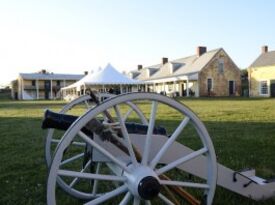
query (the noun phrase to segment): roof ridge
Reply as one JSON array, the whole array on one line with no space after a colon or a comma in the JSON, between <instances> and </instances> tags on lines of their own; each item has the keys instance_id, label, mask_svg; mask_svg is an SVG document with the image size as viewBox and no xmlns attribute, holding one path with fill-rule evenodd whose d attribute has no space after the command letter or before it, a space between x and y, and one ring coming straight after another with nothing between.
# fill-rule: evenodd
<instances>
[{"instance_id":1,"label":"roof ridge","mask_svg":"<svg viewBox=\"0 0 275 205\"><path fill-rule=\"evenodd\" d=\"M269 51L265 53L261 53L248 67L249 68L257 67L261 67L275 65L275 50L271 51Z\"/></svg>"},{"instance_id":2,"label":"roof ridge","mask_svg":"<svg viewBox=\"0 0 275 205\"><path fill-rule=\"evenodd\" d=\"M202 56L205 54L214 53L212 52L217 52L223 49L222 47L218 47L220 48L213 49L208 51L199 57L195 54L188 56L180 58L178 58L173 60L167 61L173 63L177 63L176 61L182 60L194 57L197 58L193 60L192 63L192 64ZM154 64L156 65L146 66L144 67L140 70L151 68L156 68L158 69L164 65L160 64ZM178 63L180 63L179 61Z\"/></svg>"}]
</instances>

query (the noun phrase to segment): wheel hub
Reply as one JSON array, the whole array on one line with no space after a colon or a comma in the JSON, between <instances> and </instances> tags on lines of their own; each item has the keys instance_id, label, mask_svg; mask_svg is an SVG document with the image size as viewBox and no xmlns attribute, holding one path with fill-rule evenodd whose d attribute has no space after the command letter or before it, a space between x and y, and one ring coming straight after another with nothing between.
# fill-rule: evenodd
<instances>
[{"instance_id":1,"label":"wheel hub","mask_svg":"<svg viewBox=\"0 0 275 205\"><path fill-rule=\"evenodd\" d=\"M148 200L152 199L158 195L160 191L160 184L156 178L152 176L148 176L144 178L139 182L138 188L138 192L141 197L146 200Z\"/></svg>"},{"instance_id":2,"label":"wheel hub","mask_svg":"<svg viewBox=\"0 0 275 205\"><path fill-rule=\"evenodd\" d=\"M127 184L130 191L134 196L141 198L145 200L150 200L157 196L158 196L161 186L158 177L152 169L146 166L140 165L136 166L130 165L129 167L131 171L130 173L126 173L126 171L124 174L127 178Z\"/></svg>"}]
</instances>

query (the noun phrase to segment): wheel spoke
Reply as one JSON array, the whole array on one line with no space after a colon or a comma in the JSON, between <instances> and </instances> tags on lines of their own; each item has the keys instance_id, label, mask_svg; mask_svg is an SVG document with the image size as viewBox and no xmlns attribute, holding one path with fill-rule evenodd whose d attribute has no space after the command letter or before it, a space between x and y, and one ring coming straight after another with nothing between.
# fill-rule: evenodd
<instances>
[{"instance_id":1,"label":"wheel spoke","mask_svg":"<svg viewBox=\"0 0 275 205\"><path fill-rule=\"evenodd\" d=\"M139 205L140 203L140 199L138 197L134 197L134 201L133 205Z\"/></svg>"},{"instance_id":2,"label":"wheel spoke","mask_svg":"<svg viewBox=\"0 0 275 205\"><path fill-rule=\"evenodd\" d=\"M167 198L167 197L160 193L159 193L158 197L168 205L174 205L174 203Z\"/></svg>"},{"instance_id":3,"label":"wheel spoke","mask_svg":"<svg viewBox=\"0 0 275 205\"><path fill-rule=\"evenodd\" d=\"M148 200L146 200L145 203L145 205L151 205L151 202Z\"/></svg>"},{"instance_id":4,"label":"wheel spoke","mask_svg":"<svg viewBox=\"0 0 275 205\"><path fill-rule=\"evenodd\" d=\"M79 172L66 170L61 170L61 169L57 172L59 176L75 177L87 179L95 179L99 180L114 181L118 181L122 182L126 181L126 177L121 176L109 175L95 174Z\"/></svg>"},{"instance_id":5,"label":"wheel spoke","mask_svg":"<svg viewBox=\"0 0 275 205\"><path fill-rule=\"evenodd\" d=\"M116 189L101 196L87 203L84 204L87 205L95 205L100 204L120 194L126 192L128 188L127 189L127 185L122 185L122 186Z\"/></svg>"},{"instance_id":6,"label":"wheel spoke","mask_svg":"<svg viewBox=\"0 0 275 205\"><path fill-rule=\"evenodd\" d=\"M57 145L60 141L60 139L51 139L52 144L53 143L57 143Z\"/></svg>"},{"instance_id":7,"label":"wheel spoke","mask_svg":"<svg viewBox=\"0 0 275 205\"><path fill-rule=\"evenodd\" d=\"M140 119L142 123L142 124L147 125L148 125L148 122L144 115L137 105L132 102L126 102L126 104L130 106L132 110L136 112L136 113ZM124 121L126 121L126 117L124 117Z\"/></svg>"},{"instance_id":8,"label":"wheel spoke","mask_svg":"<svg viewBox=\"0 0 275 205\"><path fill-rule=\"evenodd\" d=\"M163 174L163 173L168 171L176 167L181 164L186 162L199 156L200 155L201 155L207 152L208 150L209 149L205 148L205 147L201 149L191 153L172 162L161 168L157 170L156 171L156 172L158 175Z\"/></svg>"},{"instance_id":9,"label":"wheel spoke","mask_svg":"<svg viewBox=\"0 0 275 205\"><path fill-rule=\"evenodd\" d=\"M88 167L90 166L91 162L91 160L90 160L86 163L85 167L79 172L81 173L85 172ZM78 176L77 178L76 176L69 185L71 187L73 187L79 180Z\"/></svg>"},{"instance_id":10,"label":"wheel spoke","mask_svg":"<svg viewBox=\"0 0 275 205\"><path fill-rule=\"evenodd\" d=\"M98 181L99 180L94 180L93 184L92 195L95 195L97 191ZM101 162L98 162L96 168L96 173L94 174L99 174L99 171L101 166Z\"/></svg>"},{"instance_id":11,"label":"wheel spoke","mask_svg":"<svg viewBox=\"0 0 275 205\"><path fill-rule=\"evenodd\" d=\"M145 142L145 146L142 158L142 163L143 165L147 165L148 163L149 154L151 145L152 138L152 134L154 129L155 124L155 120L157 108L158 103L155 101L153 101L152 104L150 119L147 131L146 140Z\"/></svg>"},{"instance_id":12,"label":"wheel spoke","mask_svg":"<svg viewBox=\"0 0 275 205\"><path fill-rule=\"evenodd\" d=\"M87 110L88 108L89 110L90 106L87 100L84 101L84 102L86 106Z\"/></svg>"},{"instance_id":13,"label":"wheel spoke","mask_svg":"<svg viewBox=\"0 0 275 205\"><path fill-rule=\"evenodd\" d=\"M205 189L209 189L209 185L207 184L197 183L187 182L177 181L163 180L159 180L160 184L165 185L174 186L178 186L187 187L194 188Z\"/></svg>"},{"instance_id":14,"label":"wheel spoke","mask_svg":"<svg viewBox=\"0 0 275 205\"><path fill-rule=\"evenodd\" d=\"M72 145L80 146L84 146L84 148L86 144L82 142L74 141L76 142L72 142Z\"/></svg>"},{"instance_id":15,"label":"wheel spoke","mask_svg":"<svg viewBox=\"0 0 275 205\"><path fill-rule=\"evenodd\" d=\"M85 146L86 144L82 142L75 141L70 144L72 144L78 146ZM52 139L51 142L54 143L58 144L60 141L60 139Z\"/></svg>"},{"instance_id":16,"label":"wheel spoke","mask_svg":"<svg viewBox=\"0 0 275 205\"><path fill-rule=\"evenodd\" d=\"M188 123L190 119L189 117L186 117L180 124L171 136L162 147L160 150L151 162L150 165L150 166L153 170L161 158L165 153L167 150L176 139Z\"/></svg>"},{"instance_id":17,"label":"wheel spoke","mask_svg":"<svg viewBox=\"0 0 275 205\"><path fill-rule=\"evenodd\" d=\"M121 201L119 205L127 205L130 200L132 196L130 192L127 192L127 193L124 197L122 201Z\"/></svg>"},{"instance_id":18,"label":"wheel spoke","mask_svg":"<svg viewBox=\"0 0 275 205\"><path fill-rule=\"evenodd\" d=\"M96 143L95 141L91 139L85 134L81 131L78 132L78 133L81 138L92 146L108 158L119 166L124 170L129 173L130 171L129 169L124 162L120 160L114 156L109 152Z\"/></svg>"},{"instance_id":19,"label":"wheel spoke","mask_svg":"<svg viewBox=\"0 0 275 205\"><path fill-rule=\"evenodd\" d=\"M131 159L132 163L135 165L137 165L137 161L133 148L128 132L126 128L125 123L122 118L118 105L114 106L115 111L120 123L121 129L122 134L125 141L126 141L129 152Z\"/></svg>"},{"instance_id":20,"label":"wheel spoke","mask_svg":"<svg viewBox=\"0 0 275 205\"><path fill-rule=\"evenodd\" d=\"M61 166L67 164L80 158L84 156L84 153L79 153L81 154L78 154L72 157L61 162L60 166L61 164Z\"/></svg>"},{"instance_id":21,"label":"wheel spoke","mask_svg":"<svg viewBox=\"0 0 275 205\"><path fill-rule=\"evenodd\" d=\"M123 122L127 121L126 120L133 111L133 109L131 107L123 117Z\"/></svg>"}]
</instances>

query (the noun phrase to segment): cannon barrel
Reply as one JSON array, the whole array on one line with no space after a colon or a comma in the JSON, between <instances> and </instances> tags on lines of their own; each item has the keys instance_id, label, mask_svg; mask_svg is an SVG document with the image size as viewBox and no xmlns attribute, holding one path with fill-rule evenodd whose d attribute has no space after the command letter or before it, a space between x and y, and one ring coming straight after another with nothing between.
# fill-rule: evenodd
<instances>
[{"instance_id":1,"label":"cannon barrel","mask_svg":"<svg viewBox=\"0 0 275 205\"><path fill-rule=\"evenodd\" d=\"M70 115L66 114L62 114L51 111L47 109L44 114L44 118L42 122L42 129L54 128L55 129L62 130L66 130L77 120L78 116ZM92 134L91 130L90 132L85 126L82 130L83 132L91 136Z\"/></svg>"},{"instance_id":2,"label":"cannon barrel","mask_svg":"<svg viewBox=\"0 0 275 205\"><path fill-rule=\"evenodd\" d=\"M71 125L78 117L73 115L63 114L58 113L50 111L51 110L46 110L44 114L44 118L42 122L42 129L53 128L61 130L67 130Z\"/></svg>"},{"instance_id":3,"label":"cannon barrel","mask_svg":"<svg viewBox=\"0 0 275 205\"><path fill-rule=\"evenodd\" d=\"M45 110L44 118L42 124L42 129L54 128L55 129L62 130L66 130L73 124L76 119L77 121L78 116L63 114L57 113L49 110ZM148 126L146 125L141 124L132 122L126 122L125 124L128 131L128 133L142 134L146 134L147 132ZM166 129L162 127L158 126L156 126L153 131L153 134L167 135ZM83 128L81 130L87 134L92 134L90 133L94 131L87 128L87 126Z\"/></svg>"}]
</instances>

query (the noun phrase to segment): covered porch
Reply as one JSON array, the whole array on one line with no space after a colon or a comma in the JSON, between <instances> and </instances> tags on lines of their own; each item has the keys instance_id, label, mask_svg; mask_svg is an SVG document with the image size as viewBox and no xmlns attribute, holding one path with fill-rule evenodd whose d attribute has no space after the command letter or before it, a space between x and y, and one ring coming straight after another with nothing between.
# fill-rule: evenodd
<instances>
[{"instance_id":1,"label":"covered porch","mask_svg":"<svg viewBox=\"0 0 275 205\"><path fill-rule=\"evenodd\" d=\"M171 97L184 96L188 97L190 96L199 97L199 91L198 74L194 74L192 75L188 75L172 77L168 78L151 80L147 82L147 81L144 82L148 83L152 83L150 84L146 84L147 88L146 90L150 90L150 91L163 94Z\"/></svg>"}]
</instances>

